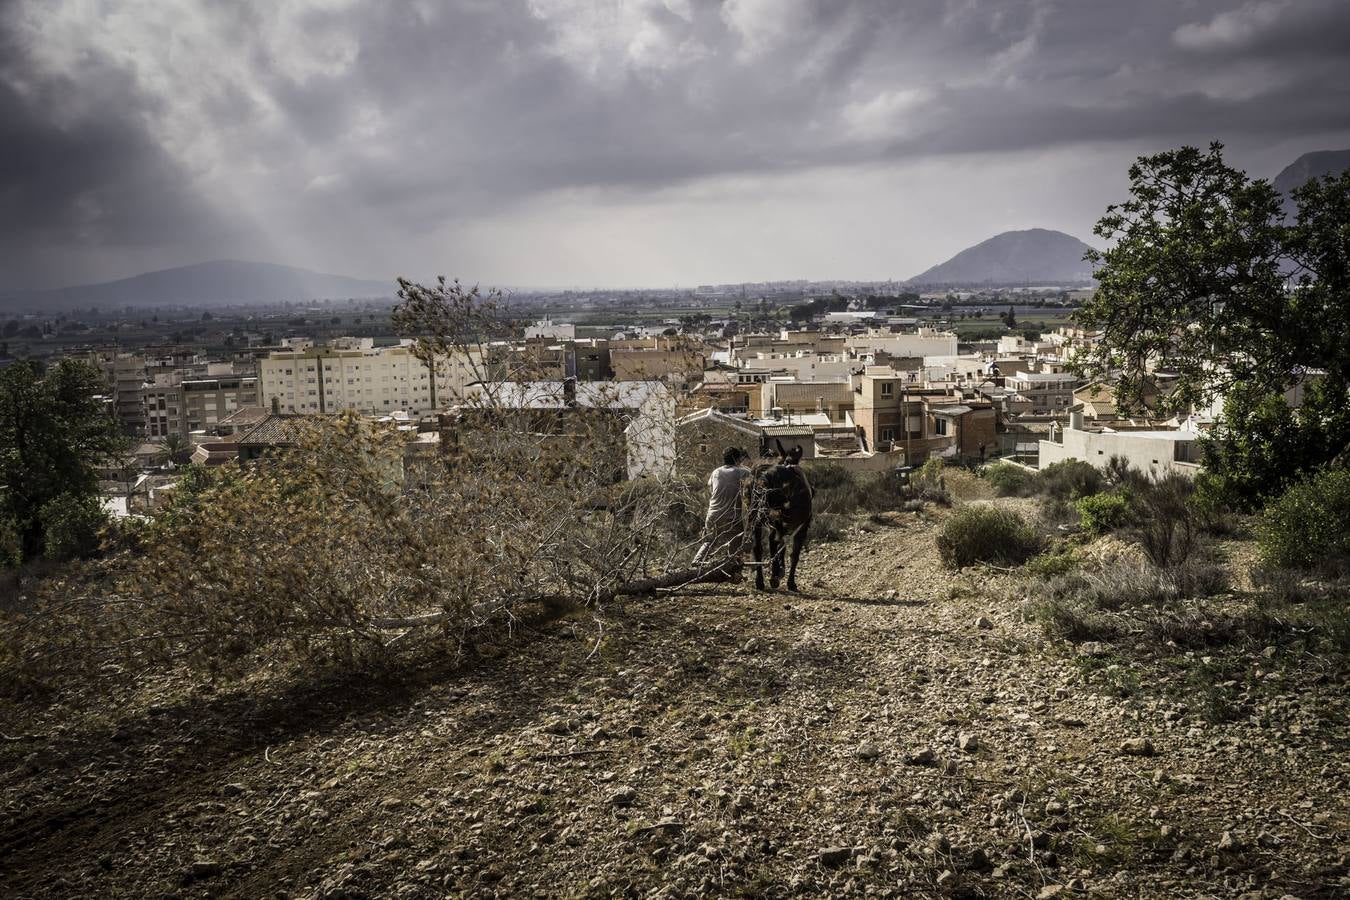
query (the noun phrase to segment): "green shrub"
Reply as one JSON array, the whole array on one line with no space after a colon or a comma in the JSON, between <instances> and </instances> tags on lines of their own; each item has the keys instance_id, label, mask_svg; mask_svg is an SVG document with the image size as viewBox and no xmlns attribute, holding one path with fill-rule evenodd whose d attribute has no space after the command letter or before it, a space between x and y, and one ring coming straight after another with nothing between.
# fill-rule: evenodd
<instances>
[{"instance_id":1,"label":"green shrub","mask_svg":"<svg viewBox=\"0 0 1350 900\"><path fill-rule=\"evenodd\" d=\"M1130 517L1129 501L1121 493L1105 493L1084 497L1078 500L1075 505L1082 527L1090 533L1101 535L1109 533L1127 524Z\"/></svg>"},{"instance_id":2,"label":"green shrub","mask_svg":"<svg viewBox=\"0 0 1350 900\"><path fill-rule=\"evenodd\" d=\"M907 490L902 492L911 500L927 501L945 506L951 506L951 498L946 485L944 460L937 458L930 458L912 477Z\"/></svg>"},{"instance_id":3,"label":"green shrub","mask_svg":"<svg viewBox=\"0 0 1350 900\"><path fill-rule=\"evenodd\" d=\"M1234 511L1227 497L1227 490L1221 479L1210 473L1202 473L1194 479L1194 490L1189 499L1189 507L1197 521L1199 528L1209 534L1217 536L1230 535L1238 531L1238 522Z\"/></svg>"},{"instance_id":4,"label":"green shrub","mask_svg":"<svg viewBox=\"0 0 1350 900\"><path fill-rule=\"evenodd\" d=\"M981 472L982 476L991 486L998 496L1027 496L1033 493L1035 485L1035 474L1019 466L1006 463L1000 463L988 466Z\"/></svg>"},{"instance_id":5,"label":"green shrub","mask_svg":"<svg viewBox=\"0 0 1350 900\"><path fill-rule=\"evenodd\" d=\"M841 465L828 464L811 467L806 473L814 493L814 508L817 513L849 514L862 509L882 509L891 496L898 502L898 496L891 485L877 482L874 475L853 472Z\"/></svg>"},{"instance_id":6,"label":"green shrub","mask_svg":"<svg viewBox=\"0 0 1350 900\"><path fill-rule=\"evenodd\" d=\"M1074 459L1069 459L1049 465L1037 473L1038 490L1055 500L1075 500L1098 493L1104 489L1105 478L1102 472L1089 463Z\"/></svg>"},{"instance_id":7,"label":"green shrub","mask_svg":"<svg viewBox=\"0 0 1350 900\"><path fill-rule=\"evenodd\" d=\"M980 562L1000 562L1019 565L1036 551L1038 542L1033 531L1020 516L1013 512L991 506L980 505L966 507L953 514L944 524L936 540L940 556L944 564L951 568L960 568Z\"/></svg>"},{"instance_id":8,"label":"green shrub","mask_svg":"<svg viewBox=\"0 0 1350 900\"><path fill-rule=\"evenodd\" d=\"M1130 489L1140 488L1149 482L1148 476L1140 470L1132 466L1126 457L1119 455L1111 455L1104 470L1104 475L1107 482L1114 487Z\"/></svg>"},{"instance_id":9,"label":"green shrub","mask_svg":"<svg viewBox=\"0 0 1350 900\"><path fill-rule=\"evenodd\" d=\"M1267 567L1305 570L1345 564L1350 555L1350 469L1325 469L1294 485L1265 508L1257 525L1258 546L1262 563Z\"/></svg>"},{"instance_id":10,"label":"green shrub","mask_svg":"<svg viewBox=\"0 0 1350 900\"><path fill-rule=\"evenodd\" d=\"M1048 579L1067 574L1075 569L1079 563L1077 556L1071 551L1056 553L1044 553L1033 558L1026 563L1023 568L1023 574L1029 577Z\"/></svg>"},{"instance_id":11,"label":"green shrub","mask_svg":"<svg viewBox=\"0 0 1350 900\"><path fill-rule=\"evenodd\" d=\"M60 561L91 556L98 548L100 541L100 531L108 523L108 516L96 497L63 494L45 504L42 508L40 514L44 538L44 554L48 559Z\"/></svg>"}]
</instances>

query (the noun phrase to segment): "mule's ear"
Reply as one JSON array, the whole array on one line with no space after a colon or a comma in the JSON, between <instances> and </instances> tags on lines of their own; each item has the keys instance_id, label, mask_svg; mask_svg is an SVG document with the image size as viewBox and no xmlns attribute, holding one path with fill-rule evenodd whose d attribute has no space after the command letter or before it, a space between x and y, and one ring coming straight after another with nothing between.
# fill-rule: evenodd
<instances>
[{"instance_id":1,"label":"mule's ear","mask_svg":"<svg viewBox=\"0 0 1350 900\"><path fill-rule=\"evenodd\" d=\"M778 455L780 459L786 459L787 453L780 439L775 438L775 442L777 449Z\"/></svg>"},{"instance_id":2,"label":"mule's ear","mask_svg":"<svg viewBox=\"0 0 1350 900\"><path fill-rule=\"evenodd\" d=\"M799 463L803 455L803 447L799 444L793 450L792 456L794 463Z\"/></svg>"}]
</instances>

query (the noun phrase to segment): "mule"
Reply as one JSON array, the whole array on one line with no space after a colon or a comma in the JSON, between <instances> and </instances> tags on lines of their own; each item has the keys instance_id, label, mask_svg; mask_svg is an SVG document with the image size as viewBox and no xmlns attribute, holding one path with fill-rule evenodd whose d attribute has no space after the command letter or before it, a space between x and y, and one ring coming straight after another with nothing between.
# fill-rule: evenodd
<instances>
[{"instance_id":1,"label":"mule","mask_svg":"<svg viewBox=\"0 0 1350 900\"><path fill-rule=\"evenodd\" d=\"M800 556L805 545L812 514L812 490L799 464L803 452L801 445L788 452L778 442L778 462L762 464L755 467L751 484L749 524L753 532L753 555L756 568L756 589L765 589L763 558L763 535L767 530L771 565L770 588L776 590L784 574L787 546L791 544L790 564L786 566L788 591L797 592L796 573Z\"/></svg>"}]
</instances>

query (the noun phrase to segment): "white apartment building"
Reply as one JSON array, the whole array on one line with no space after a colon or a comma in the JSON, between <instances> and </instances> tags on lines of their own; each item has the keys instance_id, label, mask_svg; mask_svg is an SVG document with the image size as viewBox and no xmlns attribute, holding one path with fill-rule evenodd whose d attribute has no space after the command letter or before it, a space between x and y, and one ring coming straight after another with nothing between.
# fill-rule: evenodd
<instances>
[{"instance_id":1,"label":"white apartment building","mask_svg":"<svg viewBox=\"0 0 1350 900\"><path fill-rule=\"evenodd\" d=\"M275 351L259 362L259 396L261 404L268 407L275 398L282 411L298 413L331 413L349 409L365 414L382 414L401 409L419 415L452 406L462 398L468 385L482 376L480 362L467 356L448 357L438 362L436 380L431 379L428 366L413 353L410 340L393 347L375 348L370 341L340 341L338 346Z\"/></svg>"},{"instance_id":2,"label":"white apartment building","mask_svg":"<svg viewBox=\"0 0 1350 900\"><path fill-rule=\"evenodd\" d=\"M893 333L886 331L870 331L866 334L849 336L846 343L848 348L858 354L885 352L894 357L956 356L958 351L958 339L956 333L921 327L914 333Z\"/></svg>"}]
</instances>

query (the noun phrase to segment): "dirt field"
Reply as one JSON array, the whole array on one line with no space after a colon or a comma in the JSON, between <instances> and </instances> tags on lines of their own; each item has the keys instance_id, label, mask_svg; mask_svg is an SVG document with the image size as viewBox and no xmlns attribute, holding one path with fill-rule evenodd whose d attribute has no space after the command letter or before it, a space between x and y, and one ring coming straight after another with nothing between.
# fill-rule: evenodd
<instances>
[{"instance_id":1,"label":"dirt field","mask_svg":"<svg viewBox=\"0 0 1350 900\"><path fill-rule=\"evenodd\" d=\"M1333 897L1350 893L1350 737L1346 669L1256 646L1233 651L1222 663L1168 647L1146 660L1049 640L1021 611L1026 582L992 568L956 575L940 569L931 540L938 512L894 517L804 556L801 595L761 594L733 585L706 586L609 608L599 626L588 614L529 627L456 670L431 667L397 677L303 686L275 675L228 687L159 685L94 715L53 707L0 727L0 897L761 896L878 896ZM1231 695L1243 714L1215 723L1199 701L1196 673L1212 672L1212 689Z\"/></svg>"}]
</instances>

